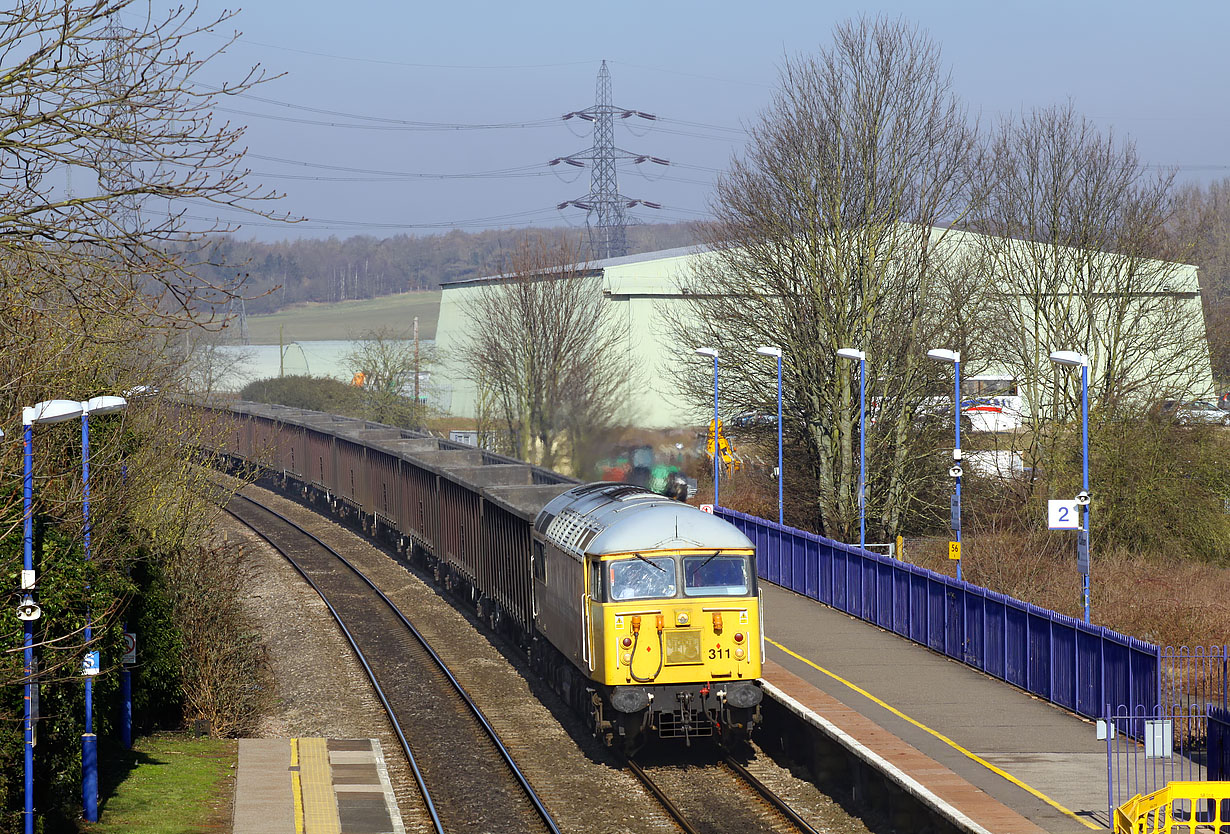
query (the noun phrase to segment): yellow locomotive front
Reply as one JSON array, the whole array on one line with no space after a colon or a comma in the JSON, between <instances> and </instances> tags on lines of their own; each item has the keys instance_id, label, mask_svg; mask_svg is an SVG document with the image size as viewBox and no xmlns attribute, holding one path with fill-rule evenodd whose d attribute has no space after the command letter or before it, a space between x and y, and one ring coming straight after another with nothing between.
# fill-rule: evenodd
<instances>
[{"instance_id":1,"label":"yellow locomotive front","mask_svg":"<svg viewBox=\"0 0 1230 834\"><path fill-rule=\"evenodd\" d=\"M723 550L680 550L612 554L599 560L602 587L591 589L594 657L593 679L608 687L614 722L634 723L661 736L689 738L717 731L726 736L744 735L756 721L762 656L759 603L756 590L754 556L751 549Z\"/></svg>"},{"instance_id":2,"label":"yellow locomotive front","mask_svg":"<svg viewBox=\"0 0 1230 834\"><path fill-rule=\"evenodd\" d=\"M557 650L562 665L551 673L556 681L569 681L576 672L578 685L563 686L574 703L588 711L595 731L609 743L635 749L650 735L686 739L717 734L729 739L745 736L759 720L762 628L753 543L735 527L714 515L628 484L597 483L578 486L556 497L543 508L535 521L533 569L536 630ZM555 654L538 652L548 667Z\"/></svg>"}]
</instances>

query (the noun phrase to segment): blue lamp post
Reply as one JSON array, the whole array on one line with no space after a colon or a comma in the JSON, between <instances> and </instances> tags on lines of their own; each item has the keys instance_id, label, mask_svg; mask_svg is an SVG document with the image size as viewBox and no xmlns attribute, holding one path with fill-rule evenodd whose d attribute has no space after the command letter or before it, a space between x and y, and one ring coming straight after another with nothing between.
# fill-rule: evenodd
<instances>
[{"instance_id":1,"label":"blue lamp post","mask_svg":"<svg viewBox=\"0 0 1230 834\"><path fill-rule=\"evenodd\" d=\"M718 400L718 353L716 349L706 347L696 348L695 353L700 355L712 357L713 363L714 387L713 429L712 433L713 443L713 465L714 497L713 502L715 508L719 506L719 453Z\"/></svg>"},{"instance_id":2,"label":"blue lamp post","mask_svg":"<svg viewBox=\"0 0 1230 834\"><path fill-rule=\"evenodd\" d=\"M93 706L92 689L93 675L98 671L97 663L85 668L85 731L82 737L83 816L86 821L96 822L98 818L98 776L96 736L93 732ZM115 396L99 396L80 403L82 423L83 527L83 551L85 562L91 559L91 537L89 469L90 450L89 441L89 418L91 414L103 414L121 411L128 405L124 398ZM92 639L91 614L87 603L84 637L87 652Z\"/></svg>"},{"instance_id":3,"label":"blue lamp post","mask_svg":"<svg viewBox=\"0 0 1230 834\"><path fill-rule=\"evenodd\" d=\"M779 525L784 525L784 501L783 436L782 387L782 352L779 347L763 346L757 349L757 354L775 358L777 370L777 437L778 455L777 470L779 517Z\"/></svg>"},{"instance_id":4,"label":"blue lamp post","mask_svg":"<svg viewBox=\"0 0 1230 834\"><path fill-rule=\"evenodd\" d=\"M960 439L960 420L961 398L960 375L960 352L944 349L934 349L927 352L927 356L938 361L950 363L954 365L954 420L955 430L954 463L950 471L955 481L952 515L952 527L959 554L961 538L961 489L962 463ZM958 580L962 580L962 558L957 557L956 576Z\"/></svg>"},{"instance_id":5,"label":"blue lamp post","mask_svg":"<svg viewBox=\"0 0 1230 834\"><path fill-rule=\"evenodd\" d=\"M1090 623L1090 525L1089 485L1088 410L1088 380L1090 363L1088 357L1075 351L1055 351L1050 354L1051 361L1059 365L1081 368L1082 400L1082 443L1083 483L1082 492L1077 499L1082 507L1082 525L1078 535L1078 566L1082 575L1082 597L1085 623Z\"/></svg>"},{"instance_id":6,"label":"blue lamp post","mask_svg":"<svg viewBox=\"0 0 1230 834\"><path fill-rule=\"evenodd\" d=\"M131 671L128 664L123 663L120 670L120 697L121 701L120 718L120 740L125 749L131 749L132 707ZM157 395L158 391L155 387L147 385L138 385L125 391L124 397L129 400L137 400ZM121 479L126 482L127 470L126 464L121 464ZM123 625L124 633L128 633L128 622Z\"/></svg>"},{"instance_id":7,"label":"blue lamp post","mask_svg":"<svg viewBox=\"0 0 1230 834\"><path fill-rule=\"evenodd\" d=\"M837 356L844 359L857 360L859 364L859 377L860 383L859 406L860 446L860 465L858 487L858 493L860 537L859 542L861 549L865 549L865 515L866 493L865 462L865 369L866 359L865 352L851 348L842 348L837 351Z\"/></svg>"},{"instance_id":8,"label":"blue lamp post","mask_svg":"<svg viewBox=\"0 0 1230 834\"><path fill-rule=\"evenodd\" d=\"M18 609L18 615L24 626L24 756L23 770L24 782L24 834L34 834L33 783L33 718L32 714L33 642L34 623L41 617L41 610L34 600L36 585L33 561L33 453L32 449L33 427L36 423L54 423L76 418L82 414L81 402L66 400L48 400L22 410L24 437L23 474L23 572L21 584L23 592L22 602Z\"/></svg>"}]
</instances>

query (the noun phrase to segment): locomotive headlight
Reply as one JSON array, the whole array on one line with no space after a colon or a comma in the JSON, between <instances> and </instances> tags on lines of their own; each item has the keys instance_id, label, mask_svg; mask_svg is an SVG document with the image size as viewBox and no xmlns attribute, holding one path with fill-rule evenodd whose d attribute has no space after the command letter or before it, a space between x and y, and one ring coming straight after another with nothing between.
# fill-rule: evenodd
<instances>
[{"instance_id":1,"label":"locomotive headlight","mask_svg":"<svg viewBox=\"0 0 1230 834\"><path fill-rule=\"evenodd\" d=\"M684 610L682 611L678 611L676 615L676 624L680 626L688 625L689 621L689 615L688 611Z\"/></svg>"},{"instance_id":2,"label":"locomotive headlight","mask_svg":"<svg viewBox=\"0 0 1230 834\"><path fill-rule=\"evenodd\" d=\"M633 642L632 638L625 636L620 641L621 645L626 649L631 647Z\"/></svg>"},{"instance_id":3,"label":"locomotive headlight","mask_svg":"<svg viewBox=\"0 0 1230 834\"><path fill-rule=\"evenodd\" d=\"M626 665L631 665L631 653L626 652L622 656L623 663Z\"/></svg>"},{"instance_id":4,"label":"locomotive headlight","mask_svg":"<svg viewBox=\"0 0 1230 834\"><path fill-rule=\"evenodd\" d=\"M745 652L742 647L735 647L734 655L737 660L741 660L744 658Z\"/></svg>"},{"instance_id":5,"label":"locomotive headlight","mask_svg":"<svg viewBox=\"0 0 1230 834\"><path fill-rule=\"evenodd\" d=\"M742 643L744 639L744 634L741 632L736 632L733 636L734 641L737 643Z\"/></svg>"}]
</instances>

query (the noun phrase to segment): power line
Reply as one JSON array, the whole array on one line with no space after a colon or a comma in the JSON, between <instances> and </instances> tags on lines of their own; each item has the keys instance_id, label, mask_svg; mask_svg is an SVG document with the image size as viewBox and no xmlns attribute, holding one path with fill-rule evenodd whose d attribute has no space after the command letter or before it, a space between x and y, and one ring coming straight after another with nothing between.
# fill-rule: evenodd
<instances>
[{"instance_id":1,"label":"power line","mask_svg":"<svg viewBox=\"0 0 1230 834\"><path fill-rule=\"evenodd\" d=\"M611 61L615 64L652 71L725 83L733 83L772 89L774 85L769 83L750 81L746 79L729 78L700 74L660 67L656 67L621 61Z\"/></svg>"},{"instance_id":2,"label":"power line","mask_svg":"<svg viewBox=\"0 0 1230 834\"><path fill-rule=\"evenodd\" d=\"M413 122L402 120L398 123L359 124L343 122L335 122L249 111L228 107L214 106L213 111L288 123L350 129L381 131L446 132L503 129L543 128L553 124L553 120L532 121L519 123L489 123L485 124L465 123L445 123ZM283 106L292 107L296 105L287 104Z\"/></svg>"},{"instance_id":3,"label":"power line","mask_svg":"<svg viewBox=\"0 0 1230 834\"><path fill-rule=\"evenodd\" d=\"M492 70L555 68L592 65L591 61L583 61L531 64L483 65L460 65L420 63L365 57L352 56L308 50L256 41L240 36L229 36L204 30L205 34L231 42L235 42L298 54L362 63L390 66L400 66L414 68L437 69Z\"/></svg>"},{"instance_id":4,"label":"power line","mask_svg":"<svg viewBox=\"0 0 1230 834\"><path fill-rule=\"evenodd\" d=\"M665 166L670 164L668 160L643 154L634 154L614 146L614 119L635 116L650 121L657 120L652 114L616 107L612 103L611 77L605 59L599 69L596 87L596 104L589 108L564 114L564 120L576 118L594 123L594 139L591 148L586 151L551 160L550 166L562 164L580 168L591 162L591 188L587 195L560 203L557 208L561 210L570 206L586 211L592 257L601 259L627 255L626 230L626 210L639 205L660 210L659 203L625 197L619 193L617 177L617 160L630 160L637 164L648 162ZM597 214L596 228L588 223L590 214Z\"/></svg>"},{"instance_id":5,"label":"power line","mask_svg":"<svg viewBox=\"0 0 1230 834\"><path fill-rule=\"evenodd\" d=\"M412 172L378 169L360 168L303 161L268 155L249 153L245 156L259 160L320 170L338 171L344 173L407 179L419 178L432 179L477 178L495 178L507 176L544 175L549 176L550 172L542 172L537 165L519 166L485 171L441 173Z\"/></svg>"},{"instance_id":6,"label":"power line","mask_svg":"<svg viewBox=\"0 0 1230 834\"><path fill-rule=\"evenodd\" d=\"M528 122L476 124L415 121L396 118L358 114L294 103L268 97L258 96L249 92L232 94L221 88L201 85L217 93L302 111L353 119L426 129L454 129L460 127L471 129L488 129L545 125L553 125L557 119L545 118Z\"/></svg>"}]
</instances>

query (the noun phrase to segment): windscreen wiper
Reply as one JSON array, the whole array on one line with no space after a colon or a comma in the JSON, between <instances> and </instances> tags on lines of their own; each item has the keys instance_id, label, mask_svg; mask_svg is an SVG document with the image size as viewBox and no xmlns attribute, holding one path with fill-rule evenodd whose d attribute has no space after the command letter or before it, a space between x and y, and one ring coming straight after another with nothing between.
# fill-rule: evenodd
<instances>
[{"instance_id":1,"label":"windscreen wiper","mask_svg":"<svg viewBox=\"0 0 1230 834\"><path fill-rule=\"evenodd\" d=\"M632 555L662 572L667 572L666 569L658 565L654 562L645 557L639 553L634 552Z\"/></svg>"}]
</instances>

